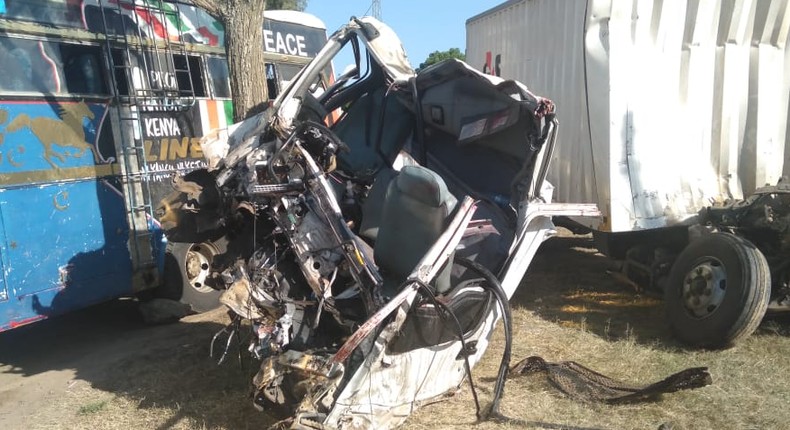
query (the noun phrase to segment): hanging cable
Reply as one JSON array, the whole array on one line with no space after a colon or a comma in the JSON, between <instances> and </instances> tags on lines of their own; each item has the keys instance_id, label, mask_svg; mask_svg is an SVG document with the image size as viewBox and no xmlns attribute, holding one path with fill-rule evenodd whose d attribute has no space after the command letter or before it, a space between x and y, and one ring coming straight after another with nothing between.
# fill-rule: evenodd
<instances>
[{"instance_id":1,"label":"hanging cable","mask_svg":"<svg viewBox=\"0 0 790 430\"><path fill-rule=\"evenodd\" d=\"M512 341L512 318L507 295L498 279L485 267L478 263L466 258L456 256L454 262L476 273L485 279L483 286L491 291L497 299L502 310L505 335L505 346L496 381L493 399L491 406L483 418L487 419L491 418L499 420L508 420L499 411L500 402L503 394L511 357Z\"/></svg>"},{"instance_id":2,"label":"hanging cable","mask_svg":"<svg viewBox=\"0 0 790 430\"><path fill-rule=\"evenodd\" d=\"M450 308L437 300L430 286L418 280L414 280L436 309L440 317L445 321L449 315L454 323L455 328L461 344L461 350L460 355L464 357L465 369L469 382L476 409L476 415L479 421L482 418L479 400L472 375L471 367L468 356L469 356L466 342L464 338L463 330L459 321Z\"/></svg>"}]
</instances>

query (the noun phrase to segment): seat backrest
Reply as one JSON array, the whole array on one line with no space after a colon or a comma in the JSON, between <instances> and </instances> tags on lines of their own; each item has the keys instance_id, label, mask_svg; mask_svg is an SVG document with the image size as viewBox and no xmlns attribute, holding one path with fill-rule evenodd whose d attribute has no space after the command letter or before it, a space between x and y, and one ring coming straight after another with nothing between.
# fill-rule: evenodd
<instances>
[{"instance_id":1,"label":"seat backrest","mask_svg":"<svg viewBox=\"0 0 790 430\"><path fill-rule=\"evenodd\" d=\"M388 188L393 179L397 176L398 172L389 168L384 168L377 174L365 200L362 205L362 217L359 235L373 243L375 243L381 223L381 218L385 199Z\"/></svg>"},{"instance_id":2,"label":"seat backrest","mask_svg":"<svg viewBox=\"0 0 790 430\"><path fill-rule=\"evenodd\" d=\"M386 96L386 87L360 97L353 103L342 119L333 127L333 132L350 147L351 151L338 153L338 169L354 176L365 176L374 173L381 168L391 164L411 133L414 122L413 113L393 95ZM382 117L382 109L384 115L382 131Z\"/></svg>"},{"instance_id":3,"label":"seat backrest","mask_svg":"<svg viewBox=\"0 0 790 430\"><path fill-rule=\"evenodd\" d=\"M389 183L381 215L381 222L375 244L374 253L376 262L381 269L385 277L393 278L401 282L414 270L417 264L442 233L457 202L440 176L429 169L419 166L404 166L394 180ZM451 264L447 264L433 283L438 292L449 291Z\"/></svg>"}]
</instances>

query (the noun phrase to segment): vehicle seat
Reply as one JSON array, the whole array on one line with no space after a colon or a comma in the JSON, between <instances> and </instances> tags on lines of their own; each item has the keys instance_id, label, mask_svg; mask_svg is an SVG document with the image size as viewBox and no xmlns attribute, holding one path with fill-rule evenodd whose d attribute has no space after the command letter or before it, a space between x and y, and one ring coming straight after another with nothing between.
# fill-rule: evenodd
<instances>
[{"instance_id":1,"label":"vehicle seat","mask_svg":"<svg viewBox=\"0 0 790 430\"><path fill-rule=\"evenodd\" d=\"M408 277L425 254L443 232L449 217L455 208L458 200L448 191L446 184L438 174L422 166L405 166L388 186L382 209L380 225L374 247L374 258L385 280L385 293L391 294ZM452 256L432 284L440 294L449 290Z\"/></svg>"},{"instance_id":2,"label":"vehicle seat","mask_svg":"<svg viewBox=\"0 0 790 430\"><path fill-rule=\"evenodd\" d=\"M384 168L376 176L365 200L362 205L362 218L360 224L359 235L371 243L375 243L381 223L382 212L388 188L393 179L398 175L398 172L390 168Z\"/></svg>"},{"instance_id":3,"label":"vehicle seat","mask_svg":"<svg viewBox=\"0 0 790 430\"><path fill-rule=\"evenodd\" d=\"M414 121L413 113L393 95L387 96L387 88L382 88L364 95L353 103L344 116L333 129L334 133L351 148L350 152L340 152L337 157L338 169L354 176L369 176L390 165L412 132ZM382 110L384 115L382 124Z\"/></svg>"}]
</instances>

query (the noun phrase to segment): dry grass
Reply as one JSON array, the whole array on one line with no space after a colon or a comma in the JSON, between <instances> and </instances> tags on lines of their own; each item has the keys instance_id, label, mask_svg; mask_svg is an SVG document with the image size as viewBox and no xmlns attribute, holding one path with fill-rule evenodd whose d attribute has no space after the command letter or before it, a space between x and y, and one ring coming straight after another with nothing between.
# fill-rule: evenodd
<instances>
[{"instance_id":1,"label":"dry grass","mask_svg":"<svg viewBox=\"0 0 790 430\"><path fill-rule=\"evenodd\" d=\"M429 406L417 412L408 422L408 428L456 428L473 426L483 428L614 429L657 429L663 423L671 424L673 429L783 429L790 420L790 388L783 377L790 369L786 354L790 349L790 340L765 330L732 350L716 352L691 352L676 348L640 343L633 336L617 340L606 339L591 332L562 326L539 318L525 308L516 308L514 314L514 326L517 332L513 357L520 358L536 354L552 361L574 360L619 380L648 384L687 367L709 366L714 379L713 385L702 389L666 395L661 402L624 406L586 405L565 398L538 375L508 380L502 411L515 421L509 425L475 424L473 400L467 385L450 401ZM475 378L484 399L489 399L502 345L502 336L498 333L484 360L475 370Z\"/></svg>"},{"instance_id":2,"label":"dry grass","mask_svg":"<svg viewBox=\"0 0 790 430\"><path fill-rule=\"evenodd\" d=\"M629 286L620 284L604 272L611 263L593 249L590 237L560 237L546 243L513 301L514 328L515 336L513 361L532 355L539 355L550 361L573 360L616 379L637 383L650 383L688 367L708 366L713 376L713 385L701 389L667 395L659 402L634 405L618 406L582 404L565 398L538 375L508 380L502 408L513 421L505 424L475 423L473 396L466 384L452 400L423 408L409 419L408 428L424 429L447 428L628 429L657 429L663 424L672 429L785 429L790 419L790 388L783 376L789 371L790 331L786 322L766 321L757 333L736 347L725 351L691 351L683 348L671 339L662 321L662 303L654 298L636 294ZM496 333L494 341L474 373L480 391L489 400L503 344L503 334Z\"/></svg>"},{"instance_id":3,"label":"dry grass","mask_svg":"<svg viewBox=\"0 0 790 430\"><path fill-rule=\"evenodd\" d=\"M550 361L574 360L616 379L637 383L649 383L688 367L709 366L714 379L713 385L702 389L668 395L660 402L637 405L616 406L581 404L563 397L538 375L508 380L502 411L514 421L507 423L476 423L472 398L467 384L449 400L422 408L407 421L406 428L425 429L453 428L634 429L657 429L666 422L674 429L784 429L790 421L790 388L783 376L790 374L788 323L765 322L758 333L736 347L725 351L688 351L671 341L662 323L662 304L653 298L639 295L605 273L610 263L591 248L591 239L583 237L563 237L546 243L513 301L515 341L512 361L536 354ZM248 395L249 373L232 362L218 368L208 360L208 341L223 319L215 316L214 320L193 320L174 331L165 327L154 336L153 347L143 346L116 362L108 373L88 377L68 389L65 395L33 414L25 427L53 429L125 429L129 428L224 429L264 428L272 421L252 408ZM495 375L503 345L502 334L498 331L483 361L475 368L474 375L483 404L490 400Z\"/></svg>"}]
</instances>

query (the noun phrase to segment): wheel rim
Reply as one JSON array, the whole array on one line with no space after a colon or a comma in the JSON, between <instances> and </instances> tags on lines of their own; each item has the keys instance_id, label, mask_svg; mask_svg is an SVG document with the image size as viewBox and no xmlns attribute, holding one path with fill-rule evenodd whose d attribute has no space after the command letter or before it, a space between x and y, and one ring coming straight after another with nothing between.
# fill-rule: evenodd
<instances>
[{"instance_id":1,"label":"wheel rim","mask_svg":"<svg viewBox=\"0 0 790 430\"><path fill-rule=\"evenodd\" d=\"M215 290L209 286L205 285L205 281L210 273L212 259L220 252L211 244L205 242L200 244L194 244L190 246L186 254L184 272L186 274L188 283L195 291L202 293L209 293Z\"/></svg>"},{"instance_id":2,"label":"wheel rim","mask_svg":"<svg viewBox=\"0 0 790 430\"><path fill-rule=\"evenodd\" d=\"M705 257L696 264L685 276L682 288L682 302L687 312L693 317L700 319L705 318L715 313L722 303L726 294L727 284L726 270L720 260L712 257Z\"/></svg>"}]
</instances>

